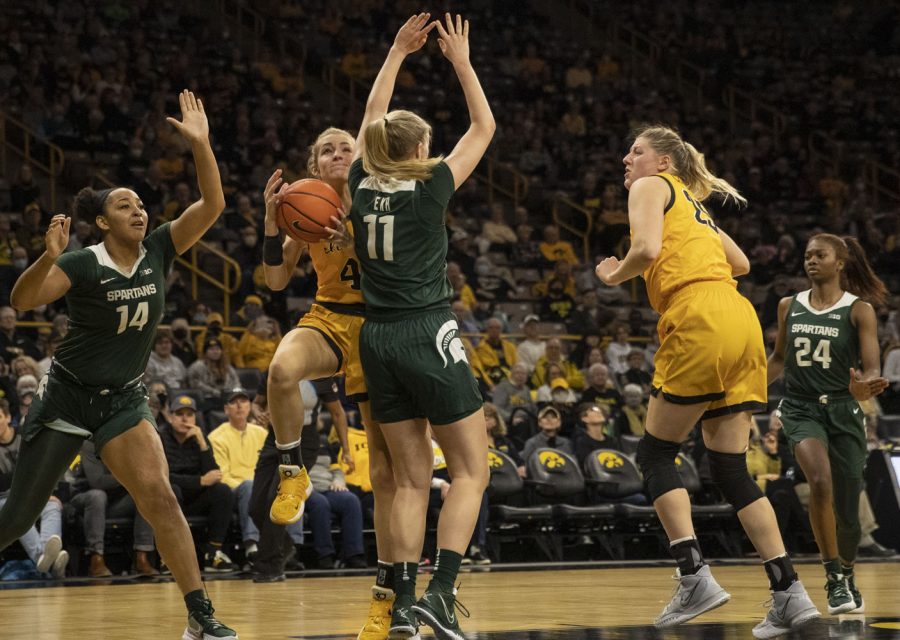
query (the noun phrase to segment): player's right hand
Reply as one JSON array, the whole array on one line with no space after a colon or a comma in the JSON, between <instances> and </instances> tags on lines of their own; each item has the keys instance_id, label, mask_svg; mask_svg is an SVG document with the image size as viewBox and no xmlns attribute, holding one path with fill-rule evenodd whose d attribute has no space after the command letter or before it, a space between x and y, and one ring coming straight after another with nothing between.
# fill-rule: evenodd
<instances>
[{"instance_id":1,"label":"player's right hand","mask_svg":"<svg viewBox=\"0 0 900 640\"><path fill-rule=\"evenodd\" d=\"M54 259L63 253L67 246L69 241L69 234L71 218L62 214L58 214L53 216L45 236L45 249L49 256Z\"/></svg>"},{"instance_id":2,"label":"player's right hand","mask_svg":"<svg viewBox=\"0 0 900 640\"><path fill-rule=\"evenodd\" d=\"M861 372L856 371L854 368L850 368L850 379L849 390L855 399L861 402L869 399L880 394L889 386L890 382L885 377L875 377L863 381Z\"/></svg>"}]
</instances>

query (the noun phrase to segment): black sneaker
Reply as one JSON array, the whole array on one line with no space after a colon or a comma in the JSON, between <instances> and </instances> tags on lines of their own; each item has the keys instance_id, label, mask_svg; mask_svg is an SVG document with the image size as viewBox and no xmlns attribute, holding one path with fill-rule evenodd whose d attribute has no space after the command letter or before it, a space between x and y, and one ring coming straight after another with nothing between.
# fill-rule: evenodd
<instances>
[{"instance_id":1,"label":"black sneaker","mask_svg":"<svg viewBox=\"0 0 900 640\"><path fill-rule=\"evenodd\" d=\"M418 623L416 613L413 609L415 604L415 599L410 596L397 596L391 611L391 620L389 633L388 637L392 640L417 637L418 633Z\"/></svg>"},{"instance_id":2,"label":"black sneaker","mask_svg":"<svg viewBox=\"0 0 900 640\"><path fill-rule=\"evenodd\" d=\"M336 565L336 558L332 555L328 555L317 560L317 568L325 570L326 569L334 569Z\"/></svg>"},{"instance_id":3,"label":"black sneaker","mask_svg":"<svg viewBox=\"0 0 900 640\"><path fill-rule=\"evenodd\" d=\"M491 565L491 560L480 546L472 545L469 551L469 557L473 564L482 566Z\"/></svg>"},{"instance_id":4,"label":"black sneaker","mask_svg":"<svg viewBox=\"0 0 900 640\"><path fill-rule=\"evenodd\" d=\"M466 640L459 626L455 610L459 610L464 617L468 618L470 614L467 609L456 600L457 588L451 594L438 591L427 591L412 608L421 623L431 627L437 640Z\"/></svg>"},{"instance_id":5,"label":"black sneaker","mask_svg":"<svg viewBox=\"0 0 900 640\"><path fill-rule=\"evenodd\" d=\"M226 573L235 571L236 567L229 557L219 548L214 551L208 552L205 557L203 571L213 573Z\"/></svg>"},{"instance_id":6,"label":"black sneaker","mask_svg":"<svg viewBox=\"0 0 900 640\"><path fill-rule=\"evenodd\" d=\"M188 623L181 640L238 640L238 634L232 629L220 622L213 616L214 610L209 600L203 600L202 605L199 609L190 611L188 615Z\"/></svg>"},{"instance_id":7,"label":"black sneaker","mask_svg":"<svg viewBox=\"0 0 900 640\"><path fill-rule=\"evenodd\" d=\"M344 565L345 568L356 569L364 569L368 566L364 555L360 554L360 555L351 556L345 560Z\"/></svg>"}]
</instances>

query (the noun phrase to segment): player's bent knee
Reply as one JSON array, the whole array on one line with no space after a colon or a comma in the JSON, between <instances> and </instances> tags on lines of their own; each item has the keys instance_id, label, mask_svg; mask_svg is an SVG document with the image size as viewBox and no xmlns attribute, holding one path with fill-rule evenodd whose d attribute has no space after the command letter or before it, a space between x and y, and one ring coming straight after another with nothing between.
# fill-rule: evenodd
<instances>
[{"instance_id":1,"label":"player's bent knee","mask_svg":"<svg viewBox=\"0 0 900 640\"><path fill-rule=\"evenodd\" d=\"M670 491L684 487L683 483L675 465L675 461L681 444L660 439L646 432L639 442L636 453L636 461L643 475L645 485L652 502Z\"/></svg>"},{"instance_id":2,"label":"player's bent knee","mask_svg":"<svg viewBox=\"0 0 900 640\"><path fill-rule=\"evenodd\" d=\"M764 496L763 492L749 474L746 464L746 454L724 453L708 450L710 469L712 478L728 502L738 511L751 504Z\"/></svg>"},{"instance_id":3,"label":"player's bent knee","mask_svg":"<svg viewBox=\"0 0 900 640\"><path fill-rule=\"evenodd\" d=\"M295 386L299 379L295 379L296 376L291 375L290 368L276 358L271 362L269 370L268 385L276 387Z\"/></svg>"}]
</instances>

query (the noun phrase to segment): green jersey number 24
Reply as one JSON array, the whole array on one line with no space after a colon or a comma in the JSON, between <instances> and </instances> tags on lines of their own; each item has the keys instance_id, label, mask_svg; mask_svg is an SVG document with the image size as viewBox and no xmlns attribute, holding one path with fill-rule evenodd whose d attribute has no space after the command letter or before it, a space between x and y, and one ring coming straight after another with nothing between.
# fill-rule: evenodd
<instances>
[{"instance_id":1,"label":"green jersey number 24","mask_svg":"<svg viewBox=\"0 0 900 640\"><path fill-rule=\"evenodd\" d=\"M830 341L826 339L819 340L813 351L812 342L808 337L799 336L794 339L795 356L798 367L811 367L814 361L820 363L823 369L829 369L831 360L830 351ZM810 359L810 352L812 354Z\"/></svg>"}]
</instances>

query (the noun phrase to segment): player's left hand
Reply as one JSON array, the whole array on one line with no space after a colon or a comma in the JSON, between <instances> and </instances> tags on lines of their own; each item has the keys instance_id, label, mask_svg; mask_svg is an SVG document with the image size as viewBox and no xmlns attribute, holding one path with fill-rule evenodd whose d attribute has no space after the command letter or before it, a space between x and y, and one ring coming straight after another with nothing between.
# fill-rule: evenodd
<instances>
[{"instance_id":1,"label":"player's left hand","mask_svg":"<svg viewBox=\"0 0 900 640\"><path fill-rule=\"evenodd\" d=\"M174 126L185 139L192 143L208 140L209 130L208 121L201 100L197 99L192 92L185 90L179 94L179 100L182 116L182 122L172 117L167 117L167 121Z\"/></svg>"},{"instance_id":2,"label":"player's left hand","mask_svg":"<svg viewBox=\"0 0 900 640\"><path fill-rule=\"evenodd\" d=\"M595 270L597 277L607 285L614 286L618 284L612 276L619 266L621 262L614 255L606 258L598 264Z\"/></svg>"},{"instance_id":3,"label":"player's left hand","mask_svg":"<svg viewBox=\"0 0 900 640\"><path fill-rule=\"evenodd\" d=\"M347 217L348 217L342 206L338 211L341 217L333 216L330 218L335 228L326 228L325 230L329 235L329 240L334 243L345 245L349 245L353 243L353 238L346 224Z\"/></svg>"},{"instance_id":4,"label":"player's left hand","mask_svg":"<svg viewBox=\"0 0 900 640\"><path fill-rule=\"evenodd\" d=\"M876 377L866 380L862 380L862 374L851 367L850 370L850 379L849 390L853 396L858 401L864 401L880 394L889 386L889 381L883 377Z\"/></svg>"}]
</instances>

